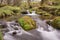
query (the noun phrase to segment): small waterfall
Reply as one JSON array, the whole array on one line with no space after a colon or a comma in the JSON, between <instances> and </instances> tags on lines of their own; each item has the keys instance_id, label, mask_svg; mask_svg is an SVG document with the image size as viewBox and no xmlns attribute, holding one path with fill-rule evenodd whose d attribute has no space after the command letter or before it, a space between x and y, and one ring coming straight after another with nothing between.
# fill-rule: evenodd
<instances>
[{"instance_id":1,"label":"small waterfall","mask_svg":"<svg viewBox=\"0 0 60 40\"><path fill-rule=\"evenodd\" d=\"M33 12L30 14L34 15L38 15L34 12L36 11L31 11Z\"/></svg>"},{"instance_id":2,"label":"small waterfall","mask_svg":"<svg viewBox=\"0 0 60 40\"><path fill-rule=\"evenodd\" d=\"M27 13L30 14L29 10L27 10Z\"/></svg>"},{"instance_id":3,"label":"small waterfall","mask_svg":"<svg viewBox=\"0 0 60 40\"><path fill-rule=\"evenodd\" d=\"M28 9L27 12L28 14L26 15L38 15L34 12L36 11L32 11L32 13L28 12L30 11Z\"/></svg>"}]
</instances>

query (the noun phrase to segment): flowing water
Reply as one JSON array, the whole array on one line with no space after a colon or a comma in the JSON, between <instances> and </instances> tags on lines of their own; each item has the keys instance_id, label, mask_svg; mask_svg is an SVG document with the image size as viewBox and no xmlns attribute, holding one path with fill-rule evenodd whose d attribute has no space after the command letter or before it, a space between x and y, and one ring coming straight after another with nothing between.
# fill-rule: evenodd
<instances>
[{"instance_id":1,"label":"flowing water","mask_svg":"<svg viewBox=\"0 0 60 40\"><path fill-rule=\"evenodd\" d=\"M45 19L44 21L39 18L39 15L35 14L35 10L34 12L33 10L31 15L28 9L27 12L29 13L27 15L31 17L32 19L36 21L36 24L37 28L29 31L28 32L23 30L18 23L14 22L15 21L9 22L6 23L8 27L6 28L10 31L6 32L5 31L4 40L59 40L60 40L59 37L60 39L60 36L59 31L56 30L51 27L50 25L46 24L46 23Z\"/></svg>"}]
</instances>

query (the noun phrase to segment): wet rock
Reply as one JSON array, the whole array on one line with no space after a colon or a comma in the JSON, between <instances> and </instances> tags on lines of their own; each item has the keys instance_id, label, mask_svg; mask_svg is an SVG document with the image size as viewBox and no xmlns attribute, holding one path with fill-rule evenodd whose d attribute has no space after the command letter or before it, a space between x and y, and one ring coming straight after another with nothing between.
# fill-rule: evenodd
<instances>
[{"instance_id":1,"label":"wet rock","mask_svg":"<svg viewBox=\"0 0 60 40\"><path fill-rule=\"evenodd\" d=\"M2 21L0 21L0 28L6 28L7 27L6 22Z\"/></svg>"},{"instance_id":2,"label":"wet rock","mask_svg":"<svg viewBox=\"0 0 60 40\"><path fill-rule=\"evenodd\" d=\"M23 29L28 31L29 30L36 28L36 24L34 20L28 16L25 16L19 19L18 20L19 25L20 24Z\"/></svg>"},{"instance_id":3,"label":"wet rock","mask_svg":"<svg viewBox=\"0 0 60 40\"><path fill-rule=\"evenodd\" d=\"M6 28L6 26L4 25L0 25L0 28Z\"/></svg>"},{"instance_id":4,"label":"wet rock","mask_svg":"<svg viewBox=\"0 0 60 40\"><path fill-rule=\"evenodd\" d=\"M47 20L46 23L49 25L51 25L52 20L51 22L51 20Z\"/></svg>"},{"instance_id":5,"label":"wet rock","mask_svg":"<svg viewBox=\"0 0 60 40\"><path fill-rule=\"evenodd\" d=\"M18 23L10 23L10 26L15 30L19 30L19 27L18 29L19 25Z\"/></svg>"},{"instance_id":6,"label":"wet rock","mask_svg":"<svg viewBox=\"0 0 60 40\"><path fill-rule=\"evenodd\" d=\"M18 28L16 27L13 29L18 30Z\"/></svg>"}]
</instances>

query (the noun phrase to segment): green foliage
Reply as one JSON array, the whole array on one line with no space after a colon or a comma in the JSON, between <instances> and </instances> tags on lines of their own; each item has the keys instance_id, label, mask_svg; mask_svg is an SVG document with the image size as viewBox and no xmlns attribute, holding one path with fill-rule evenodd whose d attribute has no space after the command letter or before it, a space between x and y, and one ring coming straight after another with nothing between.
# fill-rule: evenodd
<instances>
[{"instance_id":1,"label":"green foliage","mask_svg":"<svg viewBox=\"0 0 60 40\"><path fill-rule=\"evenodd\" d=\"M0 33L0 40L3 40L3 36L1 32Z\"/></svg>"},{"instance_id":2,"label":"green foliage","mask_svg":"<svg viewBox=\"0 0 60 40\"><path fill-rule=\"evenodd\" d=\"M31 9L29 9L29 11L31 14L33 10Z\"/></svg>"},{"instance_id":3,"label":"green foliage","mask_svg":"<svg viewBox=\"0 0 60 40\"><path fill-rule=\"evenodd\" d=\"M6 6L1 8L3 9L7 10L5 9L13 11L15 13L19 13L21 9L19 7L13 6Z\"/></svg>"},{"instance_id":4,"label":"green foliage","mask_svg":"<svg viewBox=\"0 0 60 40\"><path fill-rule=\"evenodd\" d=\"M29 30L36 28L36 24L34 20L28 16L25 16L19 19L18 20L19 23L23 29L28 31Z\"/></svg>"},{"instance_id":5,"label":"green foliage","mask_svg":"<svg viewBox=\"0 0 60 40\"><path fill-rule=\"evenodd\" d=\"M8 16L11 16L16 14L17 16L18 12L19 14L21 9L19 7L11 6L3 6L5 7L1 7L0 10L0 18Z\"/></svg>"},{"instance_id":6,"label":"green foliage","mask_svg":"<svg viewBox=\"0 0 60 40\"><path fill-rule=\"evenodd\" d=\"M51 25L55 28L60 30L60 17L56 17L56 19L55 17L51 23Z\"/></svg>"},{"instance_id":7,"label":"green foliage","mask_svg":"<svg viewBox=\"0 0 60 40\"><path fill-rule=\"evenodd\" d=\"M22 2L20 6L22 10L30 9L29 8L29 6L27 2Z\"/></svg>"},{"instance_id":8,"label":"green foliage","mask_svg":"<svg viewBox=\"0 0 60 40\"><path fill-rule=\"evenodd\" d=\"M34 7L28 10L31 12L34 11L38 12L41 11L37 8L39 7Z\"/></svg>"},{"instance_id":9,"label":"green foliage","mask_svg":"<svg viewBox=\"0 0 60 40\"><path fill-rule=\"evenodd\" d=\"M30 5L33 7L39 7L40 6L40 2L30 2Z\"/></svg>"},{"instance_id":10,"label":"green foliage","mask_svg":"<svg viewBox=\"0 0 60 40\"><path fill-rule=\"evenodd\" d=\"M8 10L0 9L0 18L3 17L10 16L14 13L10 10Z\"/></svg>"}]
</instances>

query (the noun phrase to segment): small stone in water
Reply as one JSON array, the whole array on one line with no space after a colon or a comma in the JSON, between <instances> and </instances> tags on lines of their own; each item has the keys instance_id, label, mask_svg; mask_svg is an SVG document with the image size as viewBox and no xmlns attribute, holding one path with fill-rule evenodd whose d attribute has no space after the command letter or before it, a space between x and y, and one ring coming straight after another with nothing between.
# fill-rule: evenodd
<instances>
[{"instance_id":1,"label":"small stone in water","mask_svg":"<svg viewBox=\"0 0 60 40\"><path fill-rule=\"evenodd\" d=\"M11 33L14 35L15 35L18 33L16 32Z\"/></svg>"},{"instance_id":2,"label":"small stone in water","mask_svg":"<svg viewBox=\"0 0 60 40\"><path fill-rule=\"evenodd\" d=\"M13 29L18 30L18 28L16 27Z\"/></svg>"}]
</instances>

